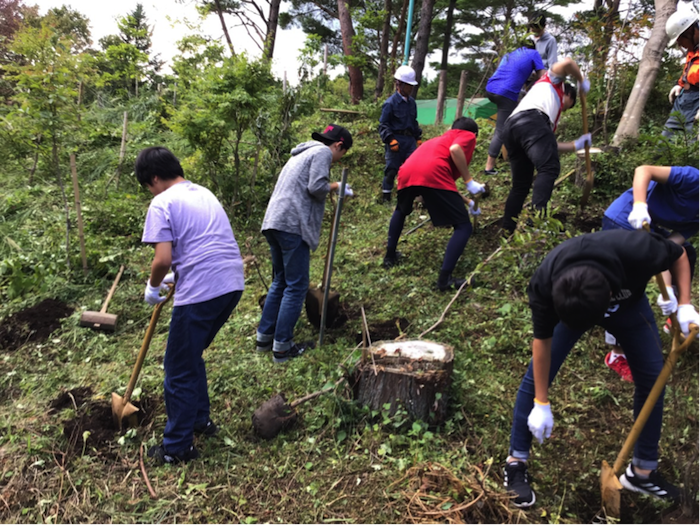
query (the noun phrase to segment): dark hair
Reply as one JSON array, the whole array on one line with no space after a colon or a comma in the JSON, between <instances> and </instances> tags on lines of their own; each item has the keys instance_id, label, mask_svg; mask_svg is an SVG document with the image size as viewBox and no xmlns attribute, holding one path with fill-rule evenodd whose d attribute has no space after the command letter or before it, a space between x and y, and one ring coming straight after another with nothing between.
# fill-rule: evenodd
<instances>
[{"instance_id":1,"label":"dark hair","mask_svg":"<svg viewBox=\"0 0 700 525\"><path fill-rule=\"evenodd\" d=\"M547 20L546 15L542 12L536 12L531 15L529 19L528 25L532 27L534 26L540 28L544 28L546 24Z\"/></svg>"},{"instance_id":2,"label":"dark hair","mask_svg":"<svg viewBox=\"0 0 700 525\"><path fill-rule=\"evenodd\" d=\"M135 163L135 172L138 182L142 185L152 185L153 178L157 176L161 180L173 180L179 177L184 177L184 172L178 159L171 151L164 147L160 146L145 148L139 153Z\"/></svg>"},{"instance_id":3,"label":"dark hair","mask_svg":"<svg viewBox=\"0 0 700 525\"><path fill-rule=\"evenodd\" d=\"M577 97L577 92L576 88L572 85L568 83L564 83L564 94L569 96L570 97L572 101L572 106L571 104L572 109L575 106Z\"/></svg>"},{"instance_id":4,"label":"dark hair","mask_svg":"<svg viewBox=\"0 0 700 525\"><path fill-rule=\"evenodd\" d=\"M568 327L574 330L586 330L602 320L609 306L611 294L610 285L601 271L594 267L584 265L572 267L566 270L553 282L552 293L552 298L555 310L560 320Z\"/></svg>"},{"instance_id":5,"label":"dark hair","mask_svg":"<svg viewBox=\"0 0 700 525\"><path fill-rule=\"evenodd\" d=\"M458 117L453 123L451 129L456 129L468 131L472 132L477 136L479 131L478 125L473 119L466 117Z\"/></svg>"}]
</instances>

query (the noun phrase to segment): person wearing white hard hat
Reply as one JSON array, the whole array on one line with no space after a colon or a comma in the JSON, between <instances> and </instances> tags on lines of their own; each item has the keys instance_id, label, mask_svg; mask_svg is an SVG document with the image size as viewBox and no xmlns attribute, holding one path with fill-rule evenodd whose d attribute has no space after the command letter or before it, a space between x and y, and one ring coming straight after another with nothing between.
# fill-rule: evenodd
<instances>
[{"instance_id":1,"label":"person wearing white hard hat","mask_svg":"<svg viewBox=\"0 0 700 525\"><path fill-rule=\"evenodd\" d=\"M417 122L417 108L415 100L411 96L413 88L417 84L415 72L410 66L402 65L394 73L396 92L383 103L378 130L382 141L385 145L385 161L384 178L382 184L382 202L390 202L395 179L399 169L405 161L421 143L422 131Z\"/></svg>"},{"instance_id":2,"label":"person wearing white hard hat","mask_svg":"<svg viewBox=\"0 0 700 525\"><path fill-rule=\"evenodd\" d=\"M698 44L699 40L698 11L691 3L680 2L678 10L669 17L666 24L666 32L670 39L669 47L677 44L687 52L686 59L681 76L678 81L669 92L669 102L673 104L671 113L664 126L662 135L667 138L671 138L674 134L683 129L691 132L694 122L699 118L699 99L698 84L700 67L699 63Z\"/></svg>"}]
</instances>

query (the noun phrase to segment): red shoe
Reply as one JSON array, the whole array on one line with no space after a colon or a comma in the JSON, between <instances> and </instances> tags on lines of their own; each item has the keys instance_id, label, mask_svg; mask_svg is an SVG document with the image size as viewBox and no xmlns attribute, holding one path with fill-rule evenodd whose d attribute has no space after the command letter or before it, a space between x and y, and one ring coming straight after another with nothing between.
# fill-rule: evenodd
<instances>
[{"instance_id":1,"label":"red shoe","mask_svg":"<svg viewBox=\"0 0 700 525\"><path fill-rule=\"evenodd\" d=\"M670 318L668 318L665 323L663 327L663 330L665 333L670 335L672 332L672 323Z\"/></svg>"},{"instance_id":2,"label":"red shoe","mask_svg":"<svg viewBox=\"0 0 700 525\"><path fill-rule=\"evenodd\" d=\"M625 381L629 382L633 382L633 377L625 356L623 355L619 355L614 362L609 362L613 352L609 352L605 358L605 363L608 367L614 371Z\"/></svg>"}]
</instances>

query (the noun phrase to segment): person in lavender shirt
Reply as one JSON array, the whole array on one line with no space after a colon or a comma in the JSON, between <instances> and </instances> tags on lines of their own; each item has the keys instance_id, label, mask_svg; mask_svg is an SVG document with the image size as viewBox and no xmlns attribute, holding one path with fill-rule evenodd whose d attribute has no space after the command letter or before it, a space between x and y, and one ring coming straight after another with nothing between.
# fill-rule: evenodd
<instances>
[{"instance_id":1,"label":"person in lavender shirt","mask_svg":"<svg viewBox=\"0 0 700 525\"><path fill-rule=\"evenodd\" d=\"M198 458L199 454L193 443L194 435L213 436L219 429L211 419L205 364L202 355L239 302L244 288L243 262L226 213L217 199L208 189L186 180L180 163L173 153L163 147L151 147L140 151L135 164L135 172L138 182L153 194L145 222L142 241L153 245L155 249L149 280L145 292L145 301L152 306L165 300L163 293L175 284L174 305L163 364L165 372L164 389L167 417L162 444L150 448L147 454L159 464L184 462Z\"/></svg>"}]
</instances>

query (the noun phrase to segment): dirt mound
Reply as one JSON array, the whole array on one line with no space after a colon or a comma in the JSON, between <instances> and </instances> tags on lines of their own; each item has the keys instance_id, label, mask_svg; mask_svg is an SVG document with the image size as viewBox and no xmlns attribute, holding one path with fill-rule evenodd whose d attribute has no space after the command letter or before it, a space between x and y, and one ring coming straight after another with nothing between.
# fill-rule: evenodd
<instances>
[{"instance_id":1,"label":"dirt mound","mask_svg":"<svg viewBox=\"0 0 700 525\"><path fill-rule=\"evenodd\" d=\"M26 343L45 340L52 332L59 328L61 319L67 317L73 313L73 309L58 299L45 299L36 305L7 317L0 327L0 350L14 351Z\"/></svg>"}]
</instances>

